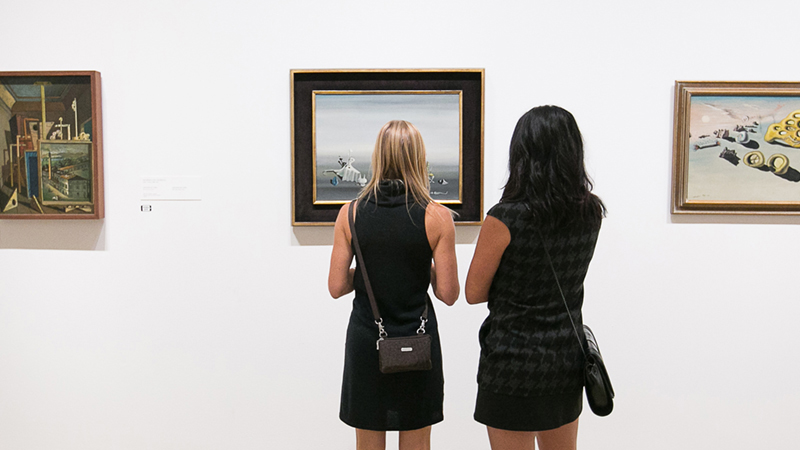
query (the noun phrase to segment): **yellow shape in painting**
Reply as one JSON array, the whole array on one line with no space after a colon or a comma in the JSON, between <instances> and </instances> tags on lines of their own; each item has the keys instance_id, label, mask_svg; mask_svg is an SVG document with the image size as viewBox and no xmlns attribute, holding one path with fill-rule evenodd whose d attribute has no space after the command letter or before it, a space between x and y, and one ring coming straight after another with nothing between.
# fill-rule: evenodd
<instances>
[{"instance_id":1,"label":"yellow shape in painting","mask_svg":"<svg viewBox=\"0 0 800 450\"><path fill-rule=\"evenodd\" d=\"M15 189L3 211L3 213L10 211L12 209L16 208L18 205L18 191Z\"/></svg>"},{"instance_id":2,"label":"yellow shape in painting","mask_svg":"<svg viewBox=\"0 0 800 450\"><path fill-rule=\"evenodd\" d=\"M788 157L782 154L776 153L771 156L768 160L767 165L773 170L775 174L779 175L783 175L788 171L789 167L789 161Z\"/></svg>"},{"instance_id":3,"label":"yellow shape in painting","mask_svg":"<svg viewBox=\"0 0 800 450\"><path fill-rule=\"evenodd\" d=\"M762 152L758 151L751 151L744 155L742 159L745 165L755 168L761 167L765 165L766 160Z\"/></svg>"},{"instance_id":4,"label":"yellow shape in painting","mask_svg":"<svg viewBox=\"0 0 800 450\"><path fill-rule=\"evenodd\" d=\"M780 122L771 124L768 128L764 138L768 142L778 141L795 148L800 148L800 110L795 110Z\"/></svg>"}]
</instances>

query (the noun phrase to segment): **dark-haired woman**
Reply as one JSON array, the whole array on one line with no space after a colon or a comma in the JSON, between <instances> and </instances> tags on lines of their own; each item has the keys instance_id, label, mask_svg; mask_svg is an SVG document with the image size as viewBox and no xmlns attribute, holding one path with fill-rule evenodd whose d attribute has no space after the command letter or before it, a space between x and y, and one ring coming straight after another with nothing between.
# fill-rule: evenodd
<instances>
[{"instance_id":1,"label":"dark-haired woman","mask_svg":"<svg viewBox=\"0 0 800 450\"><path fill-rule=\"evenodd\" d=\"M541 450L576 449L578 417L582 409L583 357L559 289L559 282L578 332L582 335L583 282L593 254L605 208L601 200L591 192L592 184L585 170L582 137L572 113L555 106L541 106L528 111L517 123L510 145L509 176L500 202L489 210L481 231L465 285L466 300L472 304L488 302L489 314L481 327L479 335L481 349L475 419L486 425L493 450L520 449L533 450L537 439Z\"/></svg>"}]
</instances>

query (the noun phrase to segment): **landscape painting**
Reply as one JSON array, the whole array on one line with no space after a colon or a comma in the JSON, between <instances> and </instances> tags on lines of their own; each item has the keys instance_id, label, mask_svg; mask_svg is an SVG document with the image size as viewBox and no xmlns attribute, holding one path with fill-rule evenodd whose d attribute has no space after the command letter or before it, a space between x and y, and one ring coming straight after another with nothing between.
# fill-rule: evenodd
<instances>
[{"instance_id":1,"label":"landscape painting","mask_svg":"<svg viewBox=\"0 0 800 450\"><path fill-rule=\"evenodd\" d=\"M681 132L676 134L676 185L679 202L674 205L678 212L694 211L707 212L788 214L800 212L800 94L800 90L784 84L770 85L743 83L715 83L717 87L699 86L693 91L686 92L687 87L680 85L675 89L684 89L683 99L678 98L679 108L684 114L675 120Z\"/></svg>"},{"instance_id":2,"label":"landscape painting","mask_svg":"<svg viewBox=\"0 0 800 450\"><path fill-rule=\"evenodd\" d=\"M391 120L405 120L411 123L419 130L425 144L431 197L440 203L459 203L461 191L461 92L425 92L403 91L388 92L320 91L314 93L314 164L315 176L314 203L344 203L356 197L371 176L370 161L378 133L382 126Z\"/></svg>"},{"instance_id":3,"label":"landscape painting","mask_svg":"<svg viewBox=\"0 0 800 450\"><path fill-rule=\"evenodd\" d=\"M42 204L50 206L57 205L91 205L92 195L92 147L90 141L74 141L53 140L49 141L43 141L40 145L41 192Z\"/></svg>"},{"instance_id":4,"label":"landscape painting","mask_svg":"<svg viewBox=\"0 0 800 450\"><path fill-rule=\"evenodd\" d=\"M101 150L100 75L96 72L0 72L0 178L0 219L97 219L103 217L102 154Z\"/></svg>"}]
</instances>

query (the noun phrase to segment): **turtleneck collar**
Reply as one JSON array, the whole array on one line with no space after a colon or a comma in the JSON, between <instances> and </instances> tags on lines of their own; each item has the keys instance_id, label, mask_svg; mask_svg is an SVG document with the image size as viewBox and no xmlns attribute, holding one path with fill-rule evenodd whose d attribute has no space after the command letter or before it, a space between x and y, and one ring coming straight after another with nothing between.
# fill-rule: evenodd
<instances>
[{"instance_id":1,"label":"turtleneck collar","mask_svg":"<svg viewBox=\"0 0 800 450\"><path fill-rule=\"evenodd\" d=\"M392 179L390 180L382 180L378 186L378 194L377 199L370 198L370 201L375 201L377 204L387 206L392 206L406 203L406 185L402 180L396 179Z\"/></svg>"}]
</instances>

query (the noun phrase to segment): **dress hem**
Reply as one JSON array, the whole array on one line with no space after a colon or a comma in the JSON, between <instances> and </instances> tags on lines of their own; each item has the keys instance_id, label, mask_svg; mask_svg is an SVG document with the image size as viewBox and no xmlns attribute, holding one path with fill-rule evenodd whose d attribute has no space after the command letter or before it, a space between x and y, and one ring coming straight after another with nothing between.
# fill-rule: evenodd
<instances>
[{"instance_id":1,"label":"dress hem","mask_svg":"<svg viewBox=\"0 0 800 450\"><path fill-rule=\"evenodd\" d=\"M425 425L408 427L383 427L363 426L359 426L352 422L347 420L340 415L340 420L347 425L354 428L359 429L373 431L411 431L420 429L437 424L444 420L443 416L439 418Z\"/></svg>"},{"instance_id":2,"label":"dress hem","mask_svg":"<svg viewBox=\"0 0 800 450\"><path fill-rule=\"evenodd\" d=\"M575 421L581 415L583 404L583 389L573 392L534 397L520 397L493 393L479 388L474 415L474 419L478 422L493 428L512 431L524 431L528 432L552 430Z\"/></svg>"}]
</instances>

